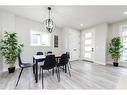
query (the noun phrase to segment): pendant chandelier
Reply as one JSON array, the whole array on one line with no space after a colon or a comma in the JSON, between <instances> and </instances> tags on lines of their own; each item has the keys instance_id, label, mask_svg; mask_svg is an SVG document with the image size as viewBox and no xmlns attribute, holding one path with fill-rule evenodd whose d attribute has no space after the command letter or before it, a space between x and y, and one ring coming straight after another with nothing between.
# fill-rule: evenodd
<instances>
[{"instance_id":1,"label":"pendant chandelier","mask_svg":"<svg viewBox=\"0 0 127 95\"><path fill-rule=\"evenodd\" d=\"M50 16L51 14L51 7L48 7L49 14L49 18L45 20L44 21L44 26L49 33L52 33L54 28L54 23Z\"/></svg>"}]
</instances>

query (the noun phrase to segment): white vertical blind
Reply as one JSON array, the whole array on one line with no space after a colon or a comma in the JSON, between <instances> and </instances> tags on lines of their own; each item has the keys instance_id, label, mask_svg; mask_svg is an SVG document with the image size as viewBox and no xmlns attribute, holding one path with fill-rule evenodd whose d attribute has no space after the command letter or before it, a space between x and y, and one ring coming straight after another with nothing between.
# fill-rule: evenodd
<instances>
[{"instance_id":1,"label":"white vertical blind","mask_svg":"<svg viewBox=\"0 0 127 95\"><path fill-rule=\"evenodd\" d=\"M127 61L127 26L123 26L122 29L122 37L123 49L122 56L121 60L123 61Z\"/></svg>"},{"instance_id":2,"label":"white vertical blind","mask_svg":"<svg viewBox=\"0 0 127 95\"><path fill-rule=\"evenodd\" d=\"M41 33L43 32L31 30L31 46L50 46L50 34L46 33Z\"/></svg>"}]
</instances>

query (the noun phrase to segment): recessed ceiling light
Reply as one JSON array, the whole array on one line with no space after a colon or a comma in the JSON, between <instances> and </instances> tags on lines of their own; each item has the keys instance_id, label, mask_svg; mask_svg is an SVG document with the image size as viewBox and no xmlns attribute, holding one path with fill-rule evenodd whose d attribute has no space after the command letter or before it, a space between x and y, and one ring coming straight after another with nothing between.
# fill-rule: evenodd
<instances>
[{"instance_id":1,"label":"recessed ceiling light","mask_svg":"<svg viewBox=\"0 0 127 95\"><path fill-rule=\"evenodd\" d=\"M125 15L127 15L127 11L126 11L122 13Z\"/></svg>"},{"instance_id":2,"label":"recessed ceiling light","mask_svg":"<svg viewBox=\"0 0 127 95\"><path fill-rule=\"evenodd\" d=\"M83 25L84 24L80 24L81 28Z\"/></svg>"}]
</instances>

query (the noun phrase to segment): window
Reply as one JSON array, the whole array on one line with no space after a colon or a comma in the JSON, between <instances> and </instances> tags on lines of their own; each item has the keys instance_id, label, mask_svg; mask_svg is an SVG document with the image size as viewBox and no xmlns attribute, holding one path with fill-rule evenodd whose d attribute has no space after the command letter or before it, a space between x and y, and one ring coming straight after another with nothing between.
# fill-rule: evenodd
<instances>
[{"instance_id":1,"label":"window","mask_svg":"<svg viewBox=\"0 0 127 95\"><path fill-rule=\"evenodd\" d=\"M39 31L35 31L31 30L31 46L50 46L50 34L46 33L43 33Z\"/></svg>"},{"instance_id":2,"label":"window","mask_svg":"<svg viewBox=\"0 0 127 95\"><path fill-rule=\"evenodd\" d=\"M33 46L37 46L41 45L41 36L40 32L33 32L32 30L31 35L31 45Z\"/></svg>"},{"instance_id":3,"label":"window","mask_svg":"<svg viewBox=\"0 0 127 95\"><path fill-rule=\"evenodd\" d=\"M91 38L92 37L92 33L86 33L85 36L85 38Z\"/></svg>"},{"instance_id":4,"label":"window","mask_svg":"<svg viewBox=\"0 0 127 95\"><path fill-rule=\"evenodd\" d=\"M123 50L121 60L123 61L127 61L127 26L122 26L122 32L121 33L123 46Z\"/></svg>"},{"instance_id":5,"label":"window","mask_svg":"<svg viewBox=\"0 0 127 95\"><path fill-rule=\"evenodd\" d=\"M90 39L86 40L85 41L85 45L91 45L92 44L92 40Z\"/></svg>"}]
</instances>

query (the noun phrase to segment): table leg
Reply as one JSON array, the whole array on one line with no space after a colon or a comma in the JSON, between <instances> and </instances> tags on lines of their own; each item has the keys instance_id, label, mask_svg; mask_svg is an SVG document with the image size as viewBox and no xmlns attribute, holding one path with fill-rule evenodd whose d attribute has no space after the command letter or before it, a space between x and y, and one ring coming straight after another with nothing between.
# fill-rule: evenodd
<instances>
[{"instance_id":1,"label":"table leg","mask_svg":"<svg viewBox=\"0 0 127 95\"><path fill-rule=\"evenodd\" d=\"M38 61L36 59L36 75L35 78L37 84L38 82Z\"/></svg>"},{"instance_id":2,"label":"table leg","mask_svg":"<svg viewBox=\"0 0 127 95\"><path fill-rule=\"evenodd\" d=\"M35 60L33 56L33 73L35 77Z\"/></svg>"},{"instance_id":3,"label":"table leg","mask_svg":"<svg viewBox=\"0 0 127 95\"><path fill-rule=\"evenodd\" d=\"M35 61L34 56L33 58L33 64Z\"/></svg>"}]
</instances>

